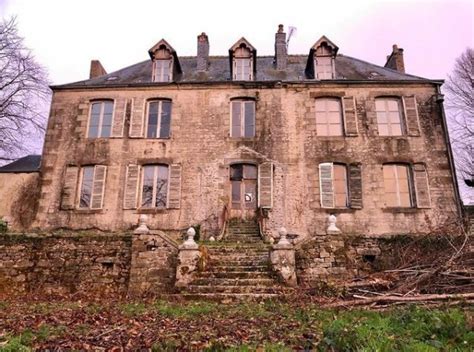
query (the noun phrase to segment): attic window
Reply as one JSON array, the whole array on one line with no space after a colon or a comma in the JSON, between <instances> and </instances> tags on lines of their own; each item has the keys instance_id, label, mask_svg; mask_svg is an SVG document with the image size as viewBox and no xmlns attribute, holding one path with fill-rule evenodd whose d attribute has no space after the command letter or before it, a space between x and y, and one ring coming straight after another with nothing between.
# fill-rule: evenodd
<instances>
[{"instance_id":1,"label":"attic window","mask_svg":"<svg viewBox=\"0 0 474 352\"><path fill-rule=\"evenodd\" d=\"M233 65L233 80L253 80L253 70L251 56L251 52L246 46L241 46L235 50L234 54Z\"/></svg>"},{"instance_id":2,"label":"attic window","mask_svg":"<svg viewBox=\"0 0 474 352\"><path fill-rule=\"evenodd\" d=\"M307 77L322 80L333 79L336 77L335 70L335 60L338 49L339 48L326 37L322 36L312 47L310 51L310 55L308 58L308 62L305 73L307 74Z\"/></svg>"},{"instance_id":3,"label":"attic window","mask_svg":"<svg viewBox=\"0 0 474 352\"><path fill-rule=\"evenodd\" d=\"M153 74L153 82L168 82L172 81L173 68L173 58L170 51L166 47L162 46L154 53Z\"/></svg>"}]
</instances>

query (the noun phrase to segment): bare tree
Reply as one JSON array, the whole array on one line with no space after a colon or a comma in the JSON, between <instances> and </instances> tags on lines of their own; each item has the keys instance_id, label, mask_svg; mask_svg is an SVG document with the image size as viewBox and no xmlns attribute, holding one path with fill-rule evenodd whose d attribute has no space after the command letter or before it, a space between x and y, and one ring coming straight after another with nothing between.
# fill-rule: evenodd
<instances>
[{"instance_id":1,"label":"bare tree","mask_svg":"<svg viewBox=\"0 0 474 352\"><path fill-rule=\"evenodd\" d=\"M19 153L27 151L28 145L27 140L39 135L43 135L46 118L44 108L50 97L50 93L46 71L36 61L29 50L23 45L23 38L19 36L17 29L17 23L15 18L0 21L0 161L16 159Z\"/></svg>"},{"instance_id":2,"label":"bare tree","mask_svg":"<svg viewBox=\"0 0 474 352\"><path fill-rule=\"evenodd\" d=\"M452 75L449 75L444 87L446 94L446 108L450 118L450 129L456 164L459 174L469 187L474 187L474 50L471 48L467 48L456 61Z\"/></svg>"}]
</instances>

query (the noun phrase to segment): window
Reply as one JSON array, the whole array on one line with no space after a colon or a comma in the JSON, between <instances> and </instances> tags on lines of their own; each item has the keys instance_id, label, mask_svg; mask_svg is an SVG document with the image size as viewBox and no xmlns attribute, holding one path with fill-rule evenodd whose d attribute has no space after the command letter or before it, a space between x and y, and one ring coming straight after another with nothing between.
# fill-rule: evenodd
<instances>
[{"instance_id":1,"label":"window","mask_svg":"<svg viewBox=\"0 0 474 352\"><path fill-rule=\"evenodd\" d=\"M167 165L145 165L142 169L142 185L141 208L167 208L168 187L169 171Z\"/></svg>"},{"instance_id":2,"label":"window","mask_svg":"<svg viewBox=\"0 0 474 352\"><path fill-rule=\"evenodd\" d=\"M383 172L385 195L385 203L387 207L413 207L413 202L411 198L411 177L409 168L407 165L395 164L387 164L383 166Z\"/></svg>"},{"instance_id":3,"label":"window","mask_svg":"<svg viewBox=\"0 0 474 352\"><path fill-rule=\"evenodd\" d=\"M235 50L234 55L233 80L252 80L253 78L252 62L251 57L251 53L249 49L244 47L240 47Z\"/></svg>"},{"instance_id":4,"label":"window","mask_svg":"<svg viewBox=\"0 0 474 352\"><path fill-rule=\"evenodd\" d=\"M319 56L315 58L316 76L317 79L332 79L333 77L333 61L332 57L328 56Z\"/></svg>"},{"instance_id":5,"label":"window","mask_svg":"<svg viewBox=\"0 0 474 352\"><path fill-rule=\"evenodd\" d=\"M172 79L172 60L170 59L159 59L154 62L155 67L154 68L154 81L157 82L170 82Z\"/></svg>"},{"instance_id":6,"label":"window","mask_svg":"<svg viewBox=\"0 0 474 352\"><path fill-rule=\"evenodd\" d=\"M113 101L98 101L91 104L89 125L88 134L88 138L110 137L111 133L113 113L114 103Z\"/></svg>"},{"instance_id":7,"label":"window","mask_svg":"<svg viewBox=\"0 0 474 352\"><path fill-rule=\"evenodd\" d=\"M236 138L250 138L255 136L255 102L252 100L233 100L231 103L231 137Z\"/></svg>"},{"instance_id":8,"label":"window","mask_svg":"<svg viewBox=\"0 0 474 352\"><path fill-rule=\"evenodd\" d=\"M230 172L232 205L232 209L256 209L257 205L257 168L255 165L245 164L236 164L231 166Z\"/></svg>"},{"instance_id":9,"label":"window","mask_svg":"<svg viewBox=\"0 0 474 352\"><path fill-rule=\"evenodd\" d=\"M171 101L167 100L155 100L148 102L147 113L148 119L147 126L147 130L146 134L147 138L170 138L171 108Z\"/></svg>"},{"instance_id":10,"label":"window","mask_svg":"<svg viewBox=\"0 0 474 352\"><path fill-rule=\"evenodd\" d=\"M348 191L348 178L346 166L342 164L328 163L323 163L319 165L321 201L322 208L344 208L349 206Z\"/></svg>"},{"instance_id":11,"label":"window","mask_svg":"<svg viewBox=\"0 0 474 352\"><path fill-rule=\"evenodd\" d=\"M106 166L100 165L93 166L87 166L81 168L81 176L79 204L79 208L83 208L98 209L102 208L102 204L103 200L105 184Z\"/></svg>"},{"instance_id":12,"label":"window","mask_svg":"<svg viewBox=\"0 0 474 352\"><path fill-rule=\"evenodd\" d=\"M401 111L401 100L394 98L378 98L375 100L376 108L377 122L378 128L378 132L380 136L399 136L403 134L403 129Z\"/></svg>"},{"instance_id":13,"label":"window","mask_svg":"<svg viewBox=\"0 0 474 352\"><path fill-rule=\"evenodd\" d=\"M320 98L316 100L315 104L316 116L316 121L317 135L324 136L343 136L343 127L341 107L341 103L340 99L336 98Z\"/></svg>"}]
</instances>

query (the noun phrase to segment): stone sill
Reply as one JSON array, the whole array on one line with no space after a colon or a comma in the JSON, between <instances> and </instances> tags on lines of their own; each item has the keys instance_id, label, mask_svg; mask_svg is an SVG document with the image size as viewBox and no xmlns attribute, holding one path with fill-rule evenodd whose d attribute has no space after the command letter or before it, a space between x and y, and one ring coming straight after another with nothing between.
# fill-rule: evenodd
<instances>
[{"instance_id":1,"label":"stone sill","mask_svg":"<svg viewBox=\"0 0 474 352\"><path fill-rule=\"evenodd\" d=\"M76 208L75 210L74 208L74 213L77 214L100 214L104 213L104 210L102 209L80 209Z\"/></svg>"},{"instance_id":2,"label":"stone sill","mask_svg":"<svg viewBox=\"0 0 474 352\"><path fill-rule=\"evenodd\" d=\"M141 209L137 209L137 214L155 214L164 213L172 209L166 208L146 208L148 209L143 208Z\"/></svg>"},{"instance_id":3,"label":"stone sill","mask_svg":"<svg viewBox=\"0 0 474 352\"><path fill-rule=\"evenodd\" d=\"M383 208L382 211L388 213L415 213L419 211L420 210L419 208L411 207L391 207L389 208Z\"/></svg>"},{"instance_id":4,"label":"stone sill","mask_svg":"<svg viewBox=\"0 0 474 352\"><path fill-rule=\"evenodd\" d=\"M359 210L363 210L362 209L350 208L319 208L323 210L328 214L333 214L350 213L354 213Z\"/></svg>"}]
</instances>

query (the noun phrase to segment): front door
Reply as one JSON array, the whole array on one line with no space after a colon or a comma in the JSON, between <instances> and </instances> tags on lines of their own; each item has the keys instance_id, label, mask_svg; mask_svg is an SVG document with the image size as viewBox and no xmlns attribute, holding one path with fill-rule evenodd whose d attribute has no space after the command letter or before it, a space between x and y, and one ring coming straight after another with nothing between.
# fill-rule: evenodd
<instances>
[{"instance_id":1,"label":"front door","mask_svg":"<svg viewBox=\"0 0 474 352\"><path fill-rule=\"evenodd\" d=\"M254 218L257 207L257 168L255 165L247 164L235 164L230 166L231 197L231 217L234 218L236 217L244 219Z\"/></svg>"}]
</instances>

